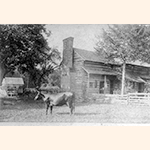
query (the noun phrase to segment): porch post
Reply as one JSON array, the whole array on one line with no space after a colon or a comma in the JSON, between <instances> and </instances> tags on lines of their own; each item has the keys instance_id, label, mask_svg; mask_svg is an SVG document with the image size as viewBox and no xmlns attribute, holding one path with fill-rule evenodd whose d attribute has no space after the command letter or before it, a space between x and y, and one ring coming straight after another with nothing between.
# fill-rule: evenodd
<instances>
[{"instance_id":1,"label":"porch post","mask_svg":"<svg viewBox=\"0 0 150 150\"><path fill-rule=\"evenodd\" d=\"M126 65L127 64L123 63L122 70L122 78L121 91L121 95L124 95L125 85L125 77L126 69Z\"/></svg>"},{"instance_id":2,"label":"porch post","mask_svg":"<svg viewBox=\"0 0 150 150\"><path fill-rule=\"evenodd\" d=\"M104 76L104 94L106 94L107 84L107 78L105 74Z\"/></svg>"},{"instance_id":3,"label":"porch post","mask_svg":"<svg viewBox=\"0 0 150 150\"><path fill-rule=\"evenodd\" d=\"M89 89L89 72L88 75L88 84L87 82L88 86L87 86Z\"/></svg>"}]
</instances>

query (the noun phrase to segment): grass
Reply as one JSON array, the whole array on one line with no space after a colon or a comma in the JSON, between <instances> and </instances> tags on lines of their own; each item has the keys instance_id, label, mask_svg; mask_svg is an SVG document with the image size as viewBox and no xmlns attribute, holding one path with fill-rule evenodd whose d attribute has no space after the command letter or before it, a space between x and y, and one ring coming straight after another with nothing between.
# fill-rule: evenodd
<instances>
[{"instance_id":1,"label":"grass","mask_svg":"<svg viewBox=\"0 0 150 150\"><path fill-rule=\"evenodd\" d=\"M72 116L69 115L69 108L66 106L58 107L54 107L53 111L53 115L48 114L46 117L45 110L45 104L43 103L24 102L20 102L13 105L6 105L2 107L4 108L0 110L0 122L22 122L51 123L102 123L100 124L107 123L116 123L135 124L133 123L140 124L149 124L150 122L150 107L148 106L133 106L129 105L113 104L108 104L88 103L76 104L75 114Z\"/></svg>"}]
</instances>

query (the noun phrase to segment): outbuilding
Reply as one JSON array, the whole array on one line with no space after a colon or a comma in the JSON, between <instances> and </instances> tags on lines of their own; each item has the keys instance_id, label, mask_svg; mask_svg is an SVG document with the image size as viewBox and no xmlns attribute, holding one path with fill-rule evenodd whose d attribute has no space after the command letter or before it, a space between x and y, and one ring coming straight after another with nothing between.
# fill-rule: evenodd
<instances>
[{"instance_id":1,"label":"outbuilding","mask_svg":"<svg viewBox=\"0 0 150 150\"><path fill-rule=\"evenodd\" d=\"M7 73L3 79L2 84L3 88L4 86L7 92L8 96L16 96L18 92L22 92L22 87L24 84L24 83L23 79L21 75L18 71L13 71L15 72L11 72Z\"/></svg>"}]
</instances>

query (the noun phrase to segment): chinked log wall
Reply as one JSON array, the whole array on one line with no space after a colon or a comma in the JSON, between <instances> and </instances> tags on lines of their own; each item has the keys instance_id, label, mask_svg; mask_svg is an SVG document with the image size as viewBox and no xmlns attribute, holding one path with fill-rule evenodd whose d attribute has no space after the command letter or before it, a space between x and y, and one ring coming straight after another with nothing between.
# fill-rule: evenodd
<instances>
[{"instance_id":1,"label":"chinked log wall","mask_svg":"<svg viewBox=\"0 0 150 150\"><path fill-rule=\"evenodd\" d=\"M74 56L74 76L71 75L71 89L73 89L74 93L75 91L77 101L80 102L84 101L85 97L86 93L85 95L84 91L86 87L86 76L84 76L84 70L82 69L84 61L83 60L75 51Z\"/></svg>"}]
</instances>

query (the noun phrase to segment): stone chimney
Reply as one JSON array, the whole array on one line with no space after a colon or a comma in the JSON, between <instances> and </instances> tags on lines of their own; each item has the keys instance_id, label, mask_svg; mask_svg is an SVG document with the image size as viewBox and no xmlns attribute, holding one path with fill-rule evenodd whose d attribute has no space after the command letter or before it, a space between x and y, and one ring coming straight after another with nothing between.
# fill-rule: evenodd
<instances>
[{"instance_id":1,"label":"stone chimney","mask_svg":"<svg viewBox=\"0 0 150 150\"><path fill-rule=\"evenodd\" d=\"M73 42L74 38L73 37L69 37L63 40L63 64L70 68L74 67L73 66Z\"/></svg>"}]
</instances>

